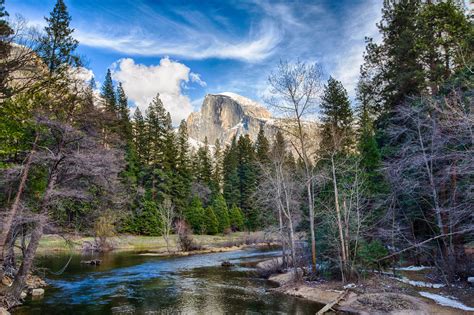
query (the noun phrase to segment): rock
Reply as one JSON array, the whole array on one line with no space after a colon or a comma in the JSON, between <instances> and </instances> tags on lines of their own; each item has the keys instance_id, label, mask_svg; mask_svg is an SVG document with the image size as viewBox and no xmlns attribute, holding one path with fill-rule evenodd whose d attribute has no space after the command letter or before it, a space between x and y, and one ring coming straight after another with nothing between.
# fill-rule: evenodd
<instances>
[{"instance_id":1,"label":"rock","mask_svg":"<svg viewBox=\"0 0 474 315\"><path fill-rule=\"evenodd\" d=\"M101 264L101 260L97 259L93 260L83 260L79 263L84 264L95 265L99 265Z\"/></svg>"},{"instance_id":2,"label":"rock","mask_svg":"<svg viewBox=\"0 0 474 315\"><path fill-rule=\"evenodd\" d=\"M9 313L5 308L1 307L0 308L0 315L10 315L10 311Z\"/></svg>"},{"instance_id":3,"label":"rock","mask_svg":"<svg viewBox=\"0 0 474 315\"><path fill-rule=\"evenodd\" d=\"M27 279L26 280L26 284L29 289L34 289L43 287L47 286L47 284L44 280L37 276L33 275L28 275Z\"/></svg>"},{"instance_id":4,"label":"rock","mask_svg":"<svg viewBox=\"0 0 474 315\"><path fill-rule=\"evenodd\" d=\"M353 283L350 283L342 287L345 289L349 289L354 288L357 286Z\"/></svg>"},{"instance_id":5,"label":"rock","mask_svg":"<svg viewBox=\"0 0 474 315\"><path fill-rule=\"evenodd\" d=\"M191 114L187 120L188 130L190 138L198 142L203 143L206 136L210 145L214 144L217 138L223 144L230 142L233 136L238 136L248 134L252 140L256 139L260 126L263 125L268 138L271 129L276 129L269 124L271 116L270 112L265 108L257 103L239 95L231 93L225 93L216 95L210 94L206 95L200 111Z\"/></svg>"},{"instance_id":6,"label":"rock","mask_svg":"<svg viewBox=\"0 0 474 315\"><path fill-rule=\"evenodd\" d=\"M32 292L32 297L35 298L41 297L43 296L45 291L41 288L36 288L38 289L33 289Z\"/></svg>"},{"instance_id":7,"label":"rock","mask_svg":"<svg viewBox=\"0 0 474 315\"><path fill-rule=\"evenodd\" d=\"M2 278L2 284L9 287L10 286L11 286L13 282L9 277L6 276Z\"/></svg>"},{"instance_id":8,"label":"rock","mask_svg":"<svg viewBox=\"0 0 474 315\"><path fill-rule=\"evenodd\" d=\"M252 141L256 140L260 127L262 127L267 138L272 139L278 130L284 128L291 128L294 123L291 120L279 118L272 118L271 113L263 106L258 103L247 98L230 92L218 94L207 94L204 100L200 111L191 113L187 119L187 123L189 138L189 144L195 148L203 146L206 137L209 144L213 145L217 139L222 145L229 144L234 136L248 135ZM318 124L313 121L304 121L302 126L314 141L315 146L318 141Z\"/></svg>"},{"instance_id":9,"label":"rock","mask_svg":"<svg viewBox=\"0 0 474 315\"><path fill-rule=\"evenodd\" d=\"M20 296L21 299L25 299L27 297L27 293L24 291L22 291L20 295Z\"/></svg>"},{"instance_id":10,"label":"rock","mask_svg":"<svg viewBox=\"0 0 474 315\"><path fill-rule=\"evenodd\" d=\"M231 267L235 265L228 261L223 261L221 264L222 267Z\"/></svg>"}]
</instances>

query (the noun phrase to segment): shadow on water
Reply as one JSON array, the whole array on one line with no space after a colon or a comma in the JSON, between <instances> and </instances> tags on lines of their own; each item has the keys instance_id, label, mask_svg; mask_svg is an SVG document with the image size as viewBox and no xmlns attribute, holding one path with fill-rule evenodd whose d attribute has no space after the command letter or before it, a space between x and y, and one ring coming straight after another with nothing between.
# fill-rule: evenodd
<instances>
[{"instance_id":1,"label":"shadow on water","mask_svg":"<svg viewBox=\"0 0 474 315\"><path fill-rule=\"evenodd\" d=\"M46 280L50 284L43 299L34 301L29 298L24 305L14 310L14 314L165 314L173 313L188 314L273 314L314 314L321 306L315 303L266 291L272 286L269 282L256 276L255 271L247 266L252 262L277 255L277 251L263 251L254 249L179 257L158 257L142 256L136 252L112 252L101 256L102 263L99 267L80 264L81 260L91 258L78 255L74 256L67 270L60 275L45 273ZM61 269L70 257L66 255L45 256L38 260L38 266L49 267L52 271ZM236 266L229 268L220 267L223 260L230 260Z\"/></svg>"}]
</instances>

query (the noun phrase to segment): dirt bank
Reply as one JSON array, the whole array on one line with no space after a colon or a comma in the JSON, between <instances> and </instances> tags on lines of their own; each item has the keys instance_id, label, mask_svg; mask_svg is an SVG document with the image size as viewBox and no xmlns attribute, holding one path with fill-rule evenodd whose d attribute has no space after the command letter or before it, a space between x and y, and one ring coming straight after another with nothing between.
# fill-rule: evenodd
<instances>
[{"instance_id":1,"label":"dirt bank","mask_svg":"<svg viewBox=\"0 0 474 315\"><path fill-rule=\"evenodd\" d=\"M399 282L389 277L381 275L376 275L361 281L356 285L352 284L344 287L341 282L331 281L310 282L306 281L295 284L292 280L293 278L290 273L286 273L271 276L269 280L280 286L274 290L282 293L306 299L325 305L330 303L338 299L343 296L339 303L332 307L335 310L343 313L367 315L368 314L378 314L403 315L418 314L422 315L435 314L445 315L464 314L474 314L474 312L464 310L457 308L439 305L435 301L426 298L419 294L418 290L407 284Z\"/></svg>"}]
</instances>

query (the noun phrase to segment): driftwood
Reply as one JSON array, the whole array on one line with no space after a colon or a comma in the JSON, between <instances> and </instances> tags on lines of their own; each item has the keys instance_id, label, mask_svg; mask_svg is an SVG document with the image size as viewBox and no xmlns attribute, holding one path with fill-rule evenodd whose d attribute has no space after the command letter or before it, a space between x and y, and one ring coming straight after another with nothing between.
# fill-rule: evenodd
<instances>
[{"instance_id":1,"label":"driftwood","mask_svg":"<svg viewBox=\"0 0 474 315\"><path fill-rule=\"evenodd\" d=\"M403 249L399 251L386 256L379 259L375 262L378 262L391 258L409 250L419 247L427 243L435 240L440 238L454 235L459 234L463 234L469 232L474 231L474 229L470 228L468 229L464 229L464 230L441 234L431 238L423 241L414 245Z\"/></svg>"},{"instance_id":2,"label":"driftwood","mask_svg":"<svg viewBox=\"0 0 474 315\"><path fill-rule=\"evenodd\" d=\"M332 307L338 303L345 297L348 292L348 290L346 290L340 294L336 299L329 303L325 305L322 309L317 312L317 315L321 315L327 312L332 309Z\"/></svg>"},{"instance_id":3,"label":"driftwood","mask_svg":"<svg viewBox=\"0 0 474 315\"><path fill-rule=\"evenodd\" d=\"M95 260L83 260L79 263L84 264L95 265L99 265L101 264L101 260L97 259L93 259Z\"/></svg>"}]
</instances>

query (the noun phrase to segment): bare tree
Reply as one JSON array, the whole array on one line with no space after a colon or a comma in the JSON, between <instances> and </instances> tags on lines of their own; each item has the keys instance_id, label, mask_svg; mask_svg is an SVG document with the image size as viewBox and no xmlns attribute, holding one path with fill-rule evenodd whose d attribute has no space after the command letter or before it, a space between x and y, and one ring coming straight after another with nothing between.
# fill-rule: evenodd
<instances>
[{"instance_id":1,"label":"bare tree","mask_svg":"<svg viewBox=\"0 0 474 315\"><path fill-rule=\"evenodd\" d=\"M35 156L34 163L47 168L48 176L46 188L38 206L35 222L26 251L9 293L12 300L17 300L24 287L26 277L31 268L39 243L51 212L55 207L65 199L74 200L91 201L95 197L91 192L90 187L95 186L104 192L100 201L101 206L107 205L112 206L119 187L118 174L122 166L122 155L114 150L104 150L96 140L68 125L47 119L38 118L38 123L46 133L41 135L40 143L47 143L49 146L37 145L41 149Z\"/></svg>"},{"instance_id":2,"label":"bare tree","mask_svg":"<svg viewBox=\"0 0 474 315\"><path fill-rule=\"evenodd\" d=\"M394 113L387 132L393 146L397 147L397 151L384 165L398 205L395 209L399 224L407 223L408 227L395 227L400 231L410 231L411 233L399 235L406 241L410 241L418 249L433 243L431 251L435 253L434 261L445 276L446 281L452 280L458 267L462 265L462 258L458 253L463 251L462 246L463 235L474 230L474 199L472 181L474 174L474 139L472 129L474 122L474 113L472 105L472 97L464 92L452 91L448 96L441 98L418 98L398 107ZM416 212L419 219L429 232L422 234L414 230L407 211ZM409 208L403 206L404 200L411 200L413 205ZM432 243L426 243L422 238L433 239Z\"/></svg>"},{"instance_id":3,"label":"bare tree","mask_svg":"<svg viewBox=\"0 0 474 315\"><path fill-rule=\"evenodd\" d=\"M293 267L295 280L299 280L298 265L299 258L297 251L295 231L295 227L301 218L300 212L301 194L300 183L295 173L295 170L290 168L287 162L287 155L286 148L274 145L270 155L270 163L264 165L260 165L262 176L262 180L258 189L258 201L268 207L274 210L279 222L279 231L282 248L282 256L285 264ZM286 251L287 245L290 252L290 259L287 259L287 255Z\"/></svg>"},{"instance_id":4,"label":"bare tree","mask_svg":"<svg viewBox=\"0 0 474 315\"><path fill-rule=\"evenodd\" d=\"M158 213L160 220L160 233L163 237L166 243L167 251L170 252L170 236L172 232L173 227L173 223L176 216L175 206L172 204L171 200L167 198L163 202L158 208Z\"/></svg>"},{"instance_id":5,"label":"bare tree","mask_svg":"<svg viewBox=\"0 0 474 315\"><path fill-rule=\"evenodd\" d=\"M308 212L309 212L311 243L312 263L313 272L316 272L316 245L314 221L315 216L313 194L313 164L314 158L312 152L310 152L311 142L316 141L309 137L308 130L304 128L305 121L310 115L315 114L315 110L317 106L317 102L321 89L321 70L317 65L313 65L298 61L294 63L290 63L286 61L281 61L278 66L275 72L270 75L269 79L270 91L273 96L266 102L272 107L281 114L286 116L292 123L287 126L283 126L282 130L288 135L293 148L303 162L304 166L304 184L306 188Z\"/></svg>"}]
</instances>

